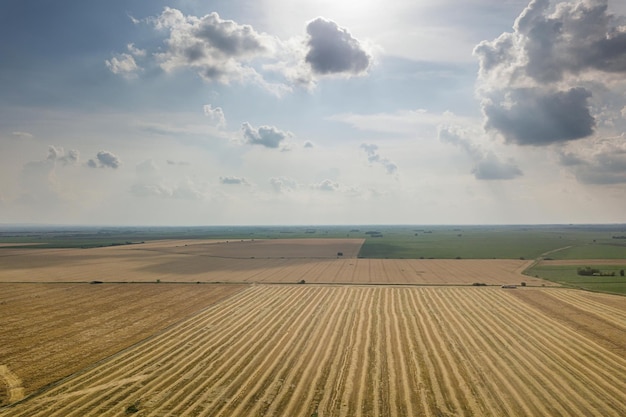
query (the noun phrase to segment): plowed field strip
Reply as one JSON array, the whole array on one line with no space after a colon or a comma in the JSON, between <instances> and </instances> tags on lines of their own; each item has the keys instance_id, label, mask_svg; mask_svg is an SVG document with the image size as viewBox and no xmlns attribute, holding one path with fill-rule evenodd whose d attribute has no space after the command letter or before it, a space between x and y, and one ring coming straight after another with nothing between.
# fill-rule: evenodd
<instances>
[{"instance_id":1,"label":"plowed field strip","mask_svg":"<svg viewBox=\"0 0 626 417\"><path fill-rule=\"evenodd\" d=\"M411 408L418 409L409 415L427 415L426 405L428 404L426 383L423 373L425 370L423 366L423 352L419 351L418 342L418 333L416 316L416 312L421 306L417 307L413 304L414 300L409 291L397 290L399 297L395 306L399 314L402 319L402 323L395 323L399 332L403 338L401 344L406 350L405 356L406 360L403 367L406 379L404 381L408 395L412 397L412 401L407 401L407 407L411 403Z\"/></svg>"},{"instance_id":2,"label":"plowed field strip","mask_svg":"<svg viewBox=\"0 0 626 417\"><path fill-rule=\"evenodd\" d=\"M563 323L577 332L585 335L603 346L613 352L624 357L626 356L626 323L607 317L607 313L599 312L601 313L586 311L569 302L558 297L559 291L551 292L525 291L521 291L515 294L518 298L529 304L540 311L556 317Z\"/></svg>"},{"instance_id":3,"label":"plowed field strip","mask_svg":"<svg viewBox=\"0 0 626 417\"><path fill-rule=\"evenodd\" d=\"M525 377L530 378L530 382L525 382L532 387L543 387L547 392L548 397L552 397L557 392L561 392L560 396L549 402L551 414L556 412L566 415L577 414L576 409L579 405L584 400L576 389L581 387L571 387L577 383L563 377L559 366L551 367L545 367L546 360L542 360L547 355L553 354L545 350L542 339L529 338L521 327L525 323L516 321L519 315L524 315L523 311L516 311L511 314L511 309L502 304L502 299L494 298L490 305L500 307L503 312L497 317L501 324L495 328L512 327L517 331L510 333L494 333L495 338L502 346L506 346L507 352L502 352L506 357L510 367L516 365L520 372L524 372ZM520 355L516 352L525 352L525 355ZM546 378L546 375L551 375L551 378ZM563 343L559 339L558 344Z\"/></svg>"},{"instance_id":4,"label":"plowed field strip","mask_svg":"<svg viewBox=\"0 0 626 417\"><path fill-rule=\"evenodd\" d=\"M285 339L289 331L301 331L301 329L290 329L289 325L293 323L300 323L303 314L307 314L307 310L303 309L299 312L294 309L294 314L300 314L297 316L284 318L284 322L282 328L273 331L283 333L277 343L273 343L272 350L263 358L264 352L258 351L243 353L243 355L254 355L267 361L271 360L278 355L283 354L286 347ZM256 384L249 392L247 396L243 399L242 403L250 400L251 396L256 396L258 391L262 388L260 384L275 380L275 371L271 368L268 369L266 364L259 365L259 372L265 368L265 373L254 378L250 382L256 382ZM179 405L179 409L181 404L189 404L188 411L194 409L203 409L202 403L207 401L211 396L210 392L204 395L196 395L202 392L202 387L198 387L194 394L197 396L194 403L190 403L188 399L182 399L178 401ZM291 365L294 359L285 358L284 366ZM178 413L175 415L185 415L182 410L177 410L176 408L172 410ZM294 301L302 304L302 300L298 298L294 297ZM279 317L275 319L279 322ZM244 389L242 393L246 393Z\"/></svg>"},{"instance_id":5,"label":"plowed field strip","mask_svg":"<svg viewBox=\"0 0 626 417\"><path fill-rule=\"evenodd\" d=\"M198 378L215 387L224 387L217 390L227 395L226 385L235 380L240 374L244 374L244 367L254 367L250 355L263 355L263 349L270 349L273 345L267 343L275 332L280 332L288 323L286 318L278 320L272 319L272 310L266 306L262 306L261 315L257 309L246 309L251 314L246 320L250 327L241 331L229 333L229 337L203 349L198 353L198 359L190 358L189 362L196 363L200 360L206 365L199 368L193 378ZM190 405L192 409L197 406L197 403L209 397L218 398L221 393L216 393L214 389L203 393L202 385L195 387L191 384L185 384L183 389L179 390L162 405L162 409L166 410L174 415L179 415L181 405ZM297 304L300 304L299 300L293 295L287 299L280 298L287 308L294 308L294 314L298 314ZM255 337L245 338L240 338L240 333L256 332ZM225 357L221 354L227 349L233 354ZM181 375L181 370L174 369L172 375ZM221 326L216 331L226 331L227 327Z\"/></svg>"},{"instance_id":6,"label":"plowed field strip","mask_svg":"<svg viewBox=\"0 0 626 417\"><path fill-rule=\"evenodd\" d=\"M410 381L409 365L407 347L408 345L401 335L405 332L400 332L399 325L403 312L398 312L397 307L401 301L398 297L400 293L397 291L386 291L385 312L387 331L388 336L386 339L387 347L387 351L391 353L388 357L389 362L388 367L390 376L389 380L390 384L390 401L389 410L386 410L387 415L395 414L400 417L407 417L415 415L414 406L415 401L411 391L411 386L416 386L415 381Z\"/></svg>"},{"instance_id":7,"label":"plowed field strip","mask_svg":"<svg viewBox=\"0 0 626 417\"><path fill-rule=\"evenodd\" d=\"M467 291L464 297L451 300L460 307L474 313L461 316L453 312L446 316L457 325L450 330L450 334L461 334L465 336L459 340L458 346L465 360L461 362L480 367L473 372L481 377L481 385L488 388L482 391L481 397L490 398L492 394L496 394L497 398L492 397L496 402L497 408L505 408L501 414L510 415L550 415L543 405L550 403L542 396L540 391L534 390L533 377L536 373L535 368L523 358L518 358L515 354L517 348L494 330L501 328L493 322L492 313L483 314L483 310L475 308L474 302L481 299L474 299L473 295L482 295L474 290L473 294ZM526 399L535 397L537 401L530 402ZM447 293L446 296L452 298L455 293Z\"/></svg>"},{"instance_id":8,"label":"plowed field strip","mask_svg":"<svg viewBox=\"0 0 626 417\"><path fill-rule=\"evenodd\" d=\"M438 365L436 369L438 371L437 380L440 385L440 391L443 401L439 406L448 413L457 414L462 414L466 407L466 401L464 393L462 389L462 382L459 377L459 371L457 362L452 356L445 339L446 335L441 330L441 312L437 309L433 303L434 291L422 293L425 298L425 303L431 307L428 309L429 313L426 319L427 329L429 332L428 338L431 342L431 347L427 350L435 357L435 361ZM439 408L436 412L441 412Z\"/></svg>"},{"instance_id":9,"label":"plowed field strip","mask_svg":"<svg viewBox=\"0 0 626 417\"><path fill-rule=\"evenodd\" d=\"M347 298L343 316L345 324L337 336L337 346L333 349L337 354L333 357L329 372L324 387L324 396L319 400L318 409L324 415L340 415L342 406L341 399L346 389L347 380L346 375L350 369L349 365L352 359L354 351L353 348L356 342L357 326L358 319L356 305L361 305L365 291L360 290L358 293Z\"/></svg>"},{"instance_id":10,"label":"plowed field strip","mask_svg":"<svg viewBox=\"0 0 626 417\"><path fill-rule=\"evenodd\" d=\"M604 415L620 415L607 412L618 410L624 406L612 398L626 386L626 381L615 379L611 365L624 369L623 361L616 361L617 357L605 349L600 356L601 348L585 339L581 340L577 333L546 316L537 316L531 309L515 303L512 308L509 300L493 298L493 304L498 305L505 311L513 310L513 314L503 314L502 317L509 319L505 325L515 325L519 331L505 335L510 339L515 337L523 350L528 352L537 351L536 355L528 355L537 361L536 367L550 364L550 375L557 379L561 379L560 383L554 387L554 397L558 392L569 391L569 394L554 399L573 409L567 413L571 415L600 415L592 401L601 400L608 408ZM545 357L543 361L537 360L541 356Z\"/></svg>"},{"instance_id":11,"label":"plowed field strip","mask_svg":"<svg viewBox=\"0 0 626 417\"><path fill-rule=\"evenodd\" d=\"M461 361L468 369L471 374L470 381L474 398L472 414L479 415L515 415L515 404L510 403L511 382L507 375L503 375L502 368L503 362L496 351L495 356L489 341L486 337L474 327L467 327L458 314L448 312L448 306L445 307L449 323L454 326L449 330L451 336L456 339L456 343L460 349Z\"/></svg>"},{"instance_id":12,"label":"plowed field strip","mask_svg":"<svg viewBox=\"0 0 626 417\"><path fill-rule=\"evenodd\" d=\"M347 347L352 350L350 360L345 362L349 365L346 370L341 373L347 377L342 384L344 388L341 393L337 396L341 410L339 416L344 417L348 416L352 417L357 415L356 405L361 403L362 399L359 395L361 385L356 382L361 380L361 374L364 370L364 363L367 351L367 341L364 343L366 335L368 313L371 307L371 299L369 290L365 289L359 289L358 293L359 297L352 302L358 301L358 304L352 306L356 311L355 322L354 327L356 332L352 335L351 344Z\"/></svg>"},{"instance_id":13,"label":"plowed field strip","mask_svg":"<svg viewBox=\"0 0 626 417\"><path fill-rule=\"evenodd\" d=\"M613 323L613 324L626 330L626 300L624 300L624 309L615 308L594 300L589 299L589 297L587 293L579 291L556 291L550 295L577 308L593 314Z\"/></svg>"},{"instance_id":14,"label":"plowed field strip","mask_svg":"<svg viewBox=\"0 0 626 417\"><path fill-rule=\"evenodd\" d=\"M291 374L285 381L288 387L293 387L293 391L287 395L287 391L283 391L284 398L277 402L276 415L303 415L312 413L317 409L320 398L319 393L315 388L320 382L321 374L329 372L330 351L335 347L336 328L341 324L341 320L334 320L340 316L340 312L343 308L336 304L345 303L345 294L335 294L341 297L329 305L319 305L320 313L315 317L311 317L310 321L315 321L317 332L304 339L306 349L297 355L298 360L294 365ZM323 345L325 349L318 348Z\"/></svg>"}]
</instances>

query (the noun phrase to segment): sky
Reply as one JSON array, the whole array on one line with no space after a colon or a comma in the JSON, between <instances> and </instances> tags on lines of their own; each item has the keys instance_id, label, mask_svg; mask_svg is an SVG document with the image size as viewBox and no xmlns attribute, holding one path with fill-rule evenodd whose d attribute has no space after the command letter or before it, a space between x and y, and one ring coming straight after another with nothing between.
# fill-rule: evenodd
<instances>
[{"instance_id":1,"label":"sky","mask_svg":"<svg viewBox=\"0 0 626 417\"><path fill-rule=\"evenodd\" d=\"M0 224L145 225L481 224L626 223L626 2L594 0L551 1L485 0L343 0L117 0L97 1L3 0L0 9Z\"/></svg>"}]
</instances>

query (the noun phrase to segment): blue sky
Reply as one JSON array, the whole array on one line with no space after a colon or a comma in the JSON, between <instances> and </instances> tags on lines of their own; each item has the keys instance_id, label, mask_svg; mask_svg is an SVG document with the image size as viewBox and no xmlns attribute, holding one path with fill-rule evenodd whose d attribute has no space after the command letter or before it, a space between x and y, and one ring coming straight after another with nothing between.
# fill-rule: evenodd
<instances>
[{"instance_id":1,"label":"blue sky","mask_svg":"<svg viewBox=\"0 0 626 417\"><path fill-rule=\"evenodd\" d=\"M596 0L554 1L382 1L239 0L221 1L109 1L105 2L8 0L0 5L0 196L0 223L211 225L230 224L434 224L587 223L626 222L626 4Z\"/></svg>"}]
</instances>

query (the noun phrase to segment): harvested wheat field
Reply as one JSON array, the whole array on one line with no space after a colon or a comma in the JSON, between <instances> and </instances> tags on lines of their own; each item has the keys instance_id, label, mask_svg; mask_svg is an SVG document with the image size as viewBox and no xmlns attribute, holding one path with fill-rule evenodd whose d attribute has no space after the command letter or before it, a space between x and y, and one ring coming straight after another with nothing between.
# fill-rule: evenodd
<instances>
[{"instance_id":1,"label":"harvested wheat field","mask_svg":"<svg viewBox=\"0 0 626 417\"><path fill-rule=\"evenodd\" d=\"M154 282L158 280L165 282L294 283L304 280L309 283L420 284L452 284L469 285L476 283L498 285L525 282L529 285L554 285L546 281L520 274L531 261L515 260L357 259L356 255L363 241L359 239L306 239L262 241L164 241L135 245L88 249L0 249L0 282L88 282L95 280L110 282Z\"/></svg>"},{"instance_id":2,"label":"harvested wheat field","mask_svg":"<svg viewBox=\"0 0 626 417\"><path fill-rule=\"evenodd\" d=\"M139 416L309 416L317 410L319 416L626 416L626 307L611 296L599 298L572 289L515 289L456 287L403 287L256 285L240 292L149 339L67 379L22 402L0 410L0 416L121 416L135 411ZM545 310L549 300L583 315L596 332L579 332L567 309Z\"/></svg>"},{"instance_id":3,"label":"harvested wheat field","mask_svg":"<svg viewBox=\"0 0 626 417\"><path fill-rule=\"evenodd\" d=\"M0 329L0 404L16 401L48 384L71 374L136 343L181 320L245 288L238 285L122 284L91 285L86 284L0 284L0 315L2 322Z\"/></svg>"}]
</instances>

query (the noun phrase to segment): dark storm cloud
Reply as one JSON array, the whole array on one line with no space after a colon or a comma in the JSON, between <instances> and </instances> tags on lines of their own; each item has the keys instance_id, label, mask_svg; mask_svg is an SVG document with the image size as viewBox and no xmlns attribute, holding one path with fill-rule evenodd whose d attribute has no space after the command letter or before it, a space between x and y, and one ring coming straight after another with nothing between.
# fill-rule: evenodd
<instances>
[{"instance_id":1,"label":"dark storm cloud","mask_svg":"<svg viewBox=\"0 0 626 417\"><path fill-rule=\"evenodd\" d=\"M307 24L307 32L309 36L308 43L308 51L305 58L306 62L310 65L314 73L323 75L344 73L355 75L365 72L369 67L371 63L371 58L363 48L359 41L353 37L347 29L339 27L335 22L319 17Z\"/></svg>"},{"instance_id":2,"label":"dark storm cloud","mask_svg":"<svg viewBox=\"0 0 626 417\"><path fill-rule=\"evenodd\" d=\"M261 145L268 148L278 148L281 143L289 136L289 132L284 132L272 126L261 126L257 129L252 127L249 123L245 122L242 126L243 135L246 143L256 145Z\"/></svg>"},{"instance_id":3,"label":"dark storm cloud","mask_svg":"<svg viewBox=\"0 0 626 417\"><path fill-rule=\"evenodd\" d=\"M483 110L487 119L485 128L498 130L508 142L520 145L543 145L583 138L592 134L595 125L595 121L589 110L588 100L591 96L590 92L583 88L573 88L567 91L547 92L536 89L519 89L511 90L506 98L498 102L491 100L483 103Z\"/></svg>"},{"instance_id":4,"label":"dark storm cloud","mask_svg":"<svg viewBox=\"0 0 626 417\"><path fill-rule=\"evenodd\" d=\"M87 162L87 166L94 168L105 168L109 167L110 168L117 169L121 165L121 161L118 156L108 151L99 151L97 154L95 159L91 159Z\"/></svg>"}]
</instances>

